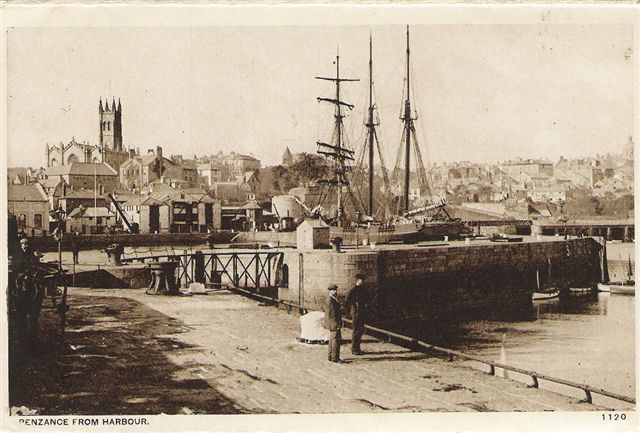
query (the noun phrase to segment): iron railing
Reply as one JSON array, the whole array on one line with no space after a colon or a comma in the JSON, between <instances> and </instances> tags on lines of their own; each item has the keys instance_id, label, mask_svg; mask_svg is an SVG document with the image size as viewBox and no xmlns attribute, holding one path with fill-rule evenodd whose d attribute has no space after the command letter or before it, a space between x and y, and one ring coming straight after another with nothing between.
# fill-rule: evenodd
<instances>
[{"instance_id":1,"label":"iron railing","mask_svg":"<svg viewBox=\"0 0 640 433\"><path fill-rule=\"evenodd\" d=\"M183 287L195 282L216 287L227 285L236 287L257 289L277 287L280 280L283 260L283 253L270 251L236 251L232 252L213 252L209 253L195 252L133 257L123 258L122 263L132 263L136 262L143 263L165 261L174 261L179 263L176 269L176 280Z\"/></svg>"}]
</instances>

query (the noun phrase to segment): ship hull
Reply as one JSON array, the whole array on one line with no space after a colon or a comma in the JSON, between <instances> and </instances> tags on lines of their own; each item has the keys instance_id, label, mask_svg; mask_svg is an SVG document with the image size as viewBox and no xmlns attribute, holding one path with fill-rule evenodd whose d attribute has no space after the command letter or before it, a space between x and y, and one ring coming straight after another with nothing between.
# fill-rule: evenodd
<instances>
[{"instance_id":1,"label":"ship hull","mask_svg":"<svg viewBox=\"0 0 640 433\"><path fill-rule=\"evenodd\" d=\"M451 222L403 223L391 227L379 226L373 226L369 228L350 228L330 227L330 233L331 237L342 237L344 245L398 242L409 243L414 243L429 240L441 240L447 237L451 239L459 238L465 231L465 225L455 221Z\"/></svg>"}]
</instances>

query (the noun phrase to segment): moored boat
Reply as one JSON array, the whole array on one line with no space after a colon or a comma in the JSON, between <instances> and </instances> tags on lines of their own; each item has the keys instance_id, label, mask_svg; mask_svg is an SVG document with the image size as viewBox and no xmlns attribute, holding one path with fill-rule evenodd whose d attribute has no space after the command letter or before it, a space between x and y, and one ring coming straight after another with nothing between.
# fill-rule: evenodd
<instances>
[{"instance_id":1,"label":"moored boat","mask_svg":"<svg viewBox=\"0 0 640 433\"><path fill-rule=\"evenodd\" d=\"M613 295L614 294L635 295L635 284L629 285L619 284L611 284L610 287L610 291Z\"/></svg>"},{"instance_id":2,"label":"moored boat","mask_svg":"<svg viewBox=\"0 0 640 433\"><path fill-rule=\"evenodd\" d=\"M592 293L593 289L592 287L570 287L569 289L569 293L572 294L576 295L580 295Z\"/></svg>"},{"instance_id":3,"label":"moored boat","mask_svg":"<svg viewBox=\"0 0 640 433\"><path fill-rule=\"evenodd\" d=\"M628 281L616 282L612 282L605 284L599 284L598 287L600 291L607 291L613 294L635 295L635 280L626 280ZM600 290L602 286L602 288L606 290Z\"/></svg>"},{"instance_id":4,"label":"moored boat","mask_svg":"<svg viewBox=\"0 0 640 433\"><path fill-rule=\"evenodd\" d=\"M537 300L542 300L551 299L559 297L560 291L560 290L556 288L552 288L541 292L539 291L534 291L532 295L532 300L536 301Z\"/></svg>"}]
</instances>

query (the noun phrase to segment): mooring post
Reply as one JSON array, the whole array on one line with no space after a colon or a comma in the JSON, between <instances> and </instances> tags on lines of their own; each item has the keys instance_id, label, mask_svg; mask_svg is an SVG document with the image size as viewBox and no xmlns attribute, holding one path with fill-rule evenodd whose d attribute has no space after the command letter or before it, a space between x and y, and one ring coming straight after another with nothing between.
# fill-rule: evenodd
<instances>
[{"instance_id":1,"label":"mooring post","mask_svg":"<svg viewBox=\"0 0 640 433\"><path fill-rule=\"evenodd\" d=\"M204 255L202 251L196 251L194 255L194 281L198 283L205 283L205 260Z\"/></svg>"}]
</instances>

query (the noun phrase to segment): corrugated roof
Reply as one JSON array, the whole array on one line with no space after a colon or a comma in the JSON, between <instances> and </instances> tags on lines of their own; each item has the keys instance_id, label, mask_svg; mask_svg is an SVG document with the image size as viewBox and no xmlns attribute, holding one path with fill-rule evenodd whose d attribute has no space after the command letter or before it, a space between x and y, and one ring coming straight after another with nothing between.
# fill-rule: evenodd
<instances>
[{"instance_id":1,"label":"corrugated roof","mask_svg":"<svg viewBox=\"0 0 640 433\"><path fill-rule=\"evenodd\" d=\"M48 197L42 186L36 183L36 184L27 185L19 184L8 184L8 201L25 202L48 202Z\"/></svg>"}]
</instances>

